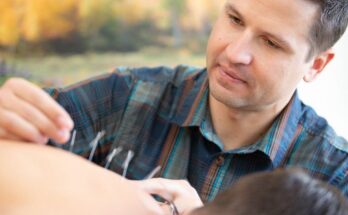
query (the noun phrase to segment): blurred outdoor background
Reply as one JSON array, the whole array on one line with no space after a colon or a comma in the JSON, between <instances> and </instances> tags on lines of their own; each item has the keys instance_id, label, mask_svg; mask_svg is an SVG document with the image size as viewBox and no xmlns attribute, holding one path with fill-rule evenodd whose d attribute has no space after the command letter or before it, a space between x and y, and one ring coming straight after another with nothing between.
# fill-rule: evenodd
<instances>
[{"instance_id":1,"label":"blurred outdoor background","mask_svg":"<svg viewBox=\"0 0 348 215\"><path fill-rule=\"evenodd\" d=\"M208 37L216 16L224 1L218 0L82 0L0 0L0 85L8 78L13 76L22 77L34 82L41 86L65 86L92 76L111 71L114 66L149 66L187 64L198 66L205 66L205 50ZM346 33L337 46L337 58L316 82L309 84L300 84L300 95L306 103L312 106L322 115L326 117L340 135L348 138L348 85L348 57L348 34Z\"/></svg>"},{"instance_id":2,"label":"blurred outdoor background","mask_svg":"<svg viewBox=\"0 0 348 215\"><path fill-rule=\"evenodd\" d=\"M198 4L196 0L58 0L0 0L0 48L2 64L6 64L7 70L15 70L18 75L22 75L41 84L52 84L57 86L69 84L93 75L110 71L112 67L124 65L131 66L145 66L187 64L192 64L204 66L204 59L205 45L214 20L221 4L213 0L200 0ZM4 74L4 78L13 74Z\"/></svg>"}]
</instances>

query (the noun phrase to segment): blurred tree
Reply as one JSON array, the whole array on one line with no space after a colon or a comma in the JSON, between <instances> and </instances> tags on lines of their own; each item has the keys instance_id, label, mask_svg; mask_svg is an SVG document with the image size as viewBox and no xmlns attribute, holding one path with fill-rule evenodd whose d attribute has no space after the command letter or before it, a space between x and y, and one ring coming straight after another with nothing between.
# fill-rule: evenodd
<instances>
[{"instance_id":1,"label":"blurred tree","mask_svg":"<svg viewBox=\"0 0 348 215\"><path fill-rule=\"evenodd\" d=\"M80 29L79 31L88 49L92 50L103 51L117 50L120 51L132 51L153 41L155 41L155 38L148 36L151 34L144 34L144 31L150 32L153 29L155 33L155 22L153 22L153 13L149 12L155 7L149 7L148 1L124 0L120 0L116 1L112 0L84 0L80 8ZM152 0L153 3L159 0Z\"/></svg>"},{"instance_id":2,"label":"blurred tree","mask_svg":"<svg viewBox=\"0 0 348 215\"><path fill-rule=\"evenodd\" d=\"M185 11L186 1L184 0L164 0L164 4L169 11L170 11L171 21L172 33L174 41L174 44L173 42L174 47L180 47L182 44L183 39L183 35L181 27L181 22L180 18L181 18Z\"/></svg>"},{"instance_id":3,"label":"blurred tree","mask_svg":"<svg viewBox=\"0 0 348 215\"><path fill-rule=\"evenodd\" d=\"M81 0L79 7L79 22L78 31L80 35L83 39L86 49L95 49L101 46L104 46L107 42L101 33L101 29L105 28L105 26L109 26L111 22L114 28L118 28L114 21L115 17L113 11L113 0Z\"/></svg>"},{"instance_id":4,"label":"blurred tree","mask_svg":"<svg viewBox=\"0 0 348 215\"><path fill-rule=\"evenodd\" d=\"M0 45L7 46L12 46L16 45L20 37L20 32L18 26L18 11L15 2L7 0L1 0L0 3Z\"/></svg>"},{"instance_id":5,"label":"blurred tree","mask_svg":"<svg viewBox=\"0 0 348 215\"><path fill-rule=\"evenodd\" d=\"M62 0L58 1L54 0L22 0L22 4L25 8L25 12L20 25L22 29L24 39L28 41L40 41L61 38L65 37L75 30L75 28L78 22L78 18L77 13L79 4L79 0Z\"/></svg>"},{"instance_id":6,"label":"blurred tree","mask_svg":"<svg viewBox=\"0 0 348 215\"><path fill-rule=\"evenodd\" d=\"M133 24L140 21L145 17L147 16L147 10L146 6L145 1L131 0L118 0L114 5L114 12L116 16L120 18L123 22L130 24Z\"/></svg>"},{"instance_id":7,"label":"blurred tree","mask_svg":"<svg viewBox=\"0 0 348 215\"><path fill-rule=\"evenodd\" d=\"M219 10L223 3L223 1L205 0L200 0L199 3L195 0L186 0L186 13L183 17L183 24L184 28L189 29L193 29L199 31L205 31L207 26L205 25L211 25L212 21L216 19Z\"/></svg>"},{"instance_id":8,"label":"blurred tree","mask_svg":"<svg viewBox=\"0 0 348 215\"><path fill-rule=\"evenodd\" d=\"M198 32L198 36L205 38L206 33L200 33L209 31L212 6L220 4L212 0L200 0L197 4L197 0L72 0L0 0L0 47L18 47L31 51L40 49L61 52L73 50L77 51L96 50L134 50L148 44L156 43L169 42L169 34L173 40L173 46L178 47L183 46L184 35L197 40L196 36L192 37L192 32Z\"/></svg>"}]
</instances>

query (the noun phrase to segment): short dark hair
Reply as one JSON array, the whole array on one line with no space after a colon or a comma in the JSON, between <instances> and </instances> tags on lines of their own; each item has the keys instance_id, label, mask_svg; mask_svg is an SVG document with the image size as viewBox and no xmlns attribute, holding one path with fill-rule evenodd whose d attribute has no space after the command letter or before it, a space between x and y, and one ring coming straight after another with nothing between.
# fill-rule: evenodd
<instances>
[{"instance_id":1,"label":"short dark hair","mask_svg":"<svg viewBox=\"0 0 348 215\"><path fill-rule=\"evenodd\" d=\"M212 214L227 215L295 215L344 215L348 214L348 205L344 196L334 187L318 180L312 178L307 174L299 170L289 170L280 169L270 172L256 173L243 177L227 190L217 196L215 200L207 204L203 207L195 210L192 214L196 215L214 215Z\"/></svg>"},{"instance_id":2,"label":"short dark hair","mask_svg":"<svg viewBox=\"0 0 348 215\"><path fill-rule=\"evenodd\" d=\"M311 50L309 52L309 57L311 57L315 54L320 52L325 51L333 46L341 37L344 33L347 27L348 21L348 0L307 0L319 6L316 16L309 33L309 41L311 46Z\"/></svg>"}]
</instances>

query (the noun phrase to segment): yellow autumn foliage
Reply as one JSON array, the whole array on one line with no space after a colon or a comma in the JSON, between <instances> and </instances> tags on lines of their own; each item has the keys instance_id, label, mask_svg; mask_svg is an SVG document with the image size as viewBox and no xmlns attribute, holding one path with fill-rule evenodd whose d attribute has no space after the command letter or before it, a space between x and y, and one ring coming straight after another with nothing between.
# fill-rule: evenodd
<instances>
[{"instance_id":1,"label":"yellow autumn foliage","mask_svg":"<svg viewBox=\"0 0 348 215\"><path fill-rule=\"evenodd\" d=\"M109 20L117 19L129 24L133 24L140 21L150 18L156 26L170 25L170 14L167 8L163 7L165 0L0 0L0 46L15 46L20 41L37 42L68 37L72 33L81 33L97 31ZM202 21L211 16L212 12L212 6L219 5L213 0L200 0L197 4L197 0L185 0L186 10L185 17L181 19L183 28L192 28L196 29L200 27Z\"/></svg>"},{"instance_id":2,"label":"yellow autumn foliage","mask_svg":"<svg viewBox=\"0 0 348 215\"><path fill-rule=\"evenodd\" d=\"M129 23L135 23L141 20L145 17L154 17L159 14L162 0L117 0L119 1L114 1L113 8L114 13L116 16L121 18L124 22Z\"/></svg>"},{"instance_id":3,"label":"yellow autumn foliage","mask_svg":"<svg viewBox=\"0 0 348 215\"><path fill-rule=\"evenodd\" d=\"M25 11L22 18L23 21L20 24L23 35L26 40L32 41L36 41L44 38L47 39L53 39L63 37L68 33L74 30L75 26L77 23L77 15L76 11L78 10L79 2L81 0L23 0L21 5L24 5Z\"/></svg>"},{"instance_id":4,"label":"yellow autumn foliage","mask_svg":"<svg viewBox=\"0 0 348 215\"><path fill-rule=\"evenodd\" d=\"M7 45L15 45L19 39L30 41L38 41L42 39L53 39L63 37L73 30L76 26L77 17L76 12L78 8L80 0L58 0L60 1L52 0L0 0L0 44Z\"/></svg>"},{"instance_id":5,"label":"yellow autumn foliage","mask_svg":"<svg viewBox=\"0 0 348 215\"><path fill-rule=\"evenodd\" d=\"M112 18L113 14L112 7L114 0L80 0L80 3L78 11L79 22L80 24L79 29L83 32L92 31L92 32L100 28L108 19Z\"/></svg>"},{"instance_id":6,"label":"yellow autumn foliage","mask_svg":"<svg viewBox=\"0 0 348 215\"><path fill-rule=\"evenodd\" d=\"M15 2L8 0L1 0L0 3L0 44L5 45L15 45L19 39L20 35L20 31L18 27L19 19L18 13L19 13L18 9L15 4Z\"/></svg>"}]
</instances>

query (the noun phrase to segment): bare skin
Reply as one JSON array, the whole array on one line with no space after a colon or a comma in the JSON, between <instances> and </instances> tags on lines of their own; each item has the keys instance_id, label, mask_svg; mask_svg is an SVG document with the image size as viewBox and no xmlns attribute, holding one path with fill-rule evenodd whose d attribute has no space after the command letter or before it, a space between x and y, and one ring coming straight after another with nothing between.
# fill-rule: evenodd
<instances>
[{"instance_id":1,"label":"bare skin","mask_svg":"<svg viewBox=\"0 0 348 215\"><path fill-rule=\"evenodd\" d=\"M35 85L23 79L16 78L12 78L5 83L0 89L0 138L3 139L28 141L38 143L46 143L49 137L59 143L63 143L69 140L71 130L74 124L69 114L44 91Z\"/></svg>"},{"instance_id":2,"label":"bare skin","mask_svg":"<svg viewBox=\"0 0 348 215\"><path fill-rule=\"evenodd\" d=\"M175 180L160 178L154 178L142 181L132 181L132 183L142 190L150 194L156 194L165 198L165 199L174 203L180 215L189 215L194 209L204 206L198 194L194 188L185 180Z\"/></svg>"},{"instance_id":3,"label":"bare skin","mask_svg":"<svg viewBox=\"0 0 348 215\"><path fill-rule=\"evenodd\" d=\"M0 214L12 215L23 214L98 214L106 215L113 214L149 215L156 214L165 214L156 201L148 194L140 189L135 189L129 181L112 172L95 165L80 157L59 149L33 144L25 144L21 142L0 141Z\"/></svg>"}]
</instances>

